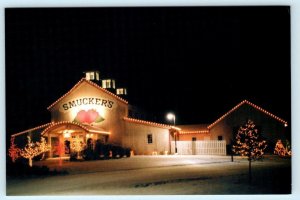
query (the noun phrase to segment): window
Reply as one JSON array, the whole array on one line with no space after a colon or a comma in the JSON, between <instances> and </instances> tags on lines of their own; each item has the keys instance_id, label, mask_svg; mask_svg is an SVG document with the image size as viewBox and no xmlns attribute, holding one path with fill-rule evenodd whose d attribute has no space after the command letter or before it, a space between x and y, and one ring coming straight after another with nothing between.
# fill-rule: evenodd
<instances>
[{"instance_id":1,"label":"window","mask_svg":"<svg viewBox=\"0 0 300 200\"><path fill-rule=\"evenodd\" d=\"M153 143L153 139L152 134L148 134L147 137L147 142L148 144L152 144Z\"/></svg>"},{"instance_id":2,"label":"window","mask_svg":"<svg viewBox=\"0 0 300 200\"><path fill-rule=\"evenodd\" d=\"M117 94L118 95L127 95L127 91L126 88L119 88L116 90Z\"/></svg>"},{"instance_id":3,"label":"window","mask_svg":"<svg viewBox=\"0 0 300 200\"><path fill-rule=\"evenodd\" d=\"M192 141L196 141L197 140L196 137L192 137Z\"/></svg>"},{"instance_id":4,"label":"window","mask_svg":"<svg viewBox=\"0 0 300 200\"><path fill-rule=\"evenodd\" d=\"M117 95L120 95L122 91L122 89L118 88L116 91Z\"/></svg>"},{"instance_id":5,"label":"window","mask_svg":"<svg viewBox=\"0 0 300 200\"><path fill-rule=\"evenodd\" d=\"M112 80L112 88L115 89L115 80Z\"/></svg>"},{"instance_id":6,"label":"window","mask_svg":"<svg viewBox=\"0 0 300 200\"><path fill-rule=\"evenodd\" d=\"M100 73L96 72L96 80L99 81L99 74Z\"/></svg>"},{"instance_id":7,"label":"window","mask_svg":"<svg viewBox=\"0 0 300 200\"><path fill-rule=\"evenodd\" d=\"M90 74L88 73L86 73L86 79L89 80L90 80Z\"/></svg>"},{"instance_id":8,"label":"window","mask_svg":"<svg viewBox=\"0 0 300 200\"><path fill-rule=\"evenodd\" d=\"M107 88L106 85L106 80L102 80L102 88Z\"/></svg>"},{"instance_id":9,"label":"window","mask_svg":"<svg viewBox=\"0 0 300 200\"><path fill-rule=\"evenodd\" d=\"M94 80L94 73L92 71L90 74L90 80Z\"/></svg>"},{"instance_id":10,"label":"window","mask_svg":"<svg viewBox=\"0 0 300 200\"><path fill-rule=\"evenodd\" d=\"M106 80L107 82L106 81L107 87L107 88L111 88L111 80Z\"/></svg>"},{"instance_id":11,"label":"window","mask_svg":"<svg viewBox=\"0 0 300 200\"><path fill-rule=\"evenodd\" d=\"M111 82L115 80L107 79L106 80L102 80L102 87L105 88L111 88L112 86Z\"/></svg>"},{"instance_id":12,"label":"window","mask_svg":"<svg viewBox=\"0 0 300 200\"><path fill-rule=\"evenodd\" d=\"M222 136L218 136L218 140L223 140L223 137Z\"/></svg>"}]
</instances>

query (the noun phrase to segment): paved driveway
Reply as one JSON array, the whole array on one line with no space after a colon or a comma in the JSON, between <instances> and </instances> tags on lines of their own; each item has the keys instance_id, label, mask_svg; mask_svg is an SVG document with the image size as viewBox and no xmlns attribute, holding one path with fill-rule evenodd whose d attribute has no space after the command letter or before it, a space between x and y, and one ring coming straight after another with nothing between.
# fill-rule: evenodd
<instances>
[{"instance_id":1,"label":"paved driveway","mask_svg":"<svg viewBox=\"0 0 300 200\"><path fill-rule=\"evenodd\" d=\"M176 166L183 166L188 165L203 164L222 163L231 162L231 156L216 156L196 155L192 156L186 155L187 156L177 155L168 155L166 156L134 156L129 158L115 159L108 160L86 161L73 161L71 162L67 159L63 159L61 162L58 158L45 160L46 161L38 161L33 164L36 165L45 165L52 169L61 170L65 170L71 174L99 172L116 171L125 170L142 169L159 167ZM240 157L235 157L234 161L242 161Z\"/></svg>"},{"instance_id":2,"label":"paved driveway","mask_svg":"<svg viewBox=\"0 0 300 200\"><path fill-rule=\"evenodd\" d=\"M289 193L291 188L291 163L289 159L282 159L272 156L268 157L263 161L254 162L252 166L253 177L253 181L251 185L248 184L248 161L239 157L235 157L235 161L231 162L230 156L136 156L126 159L74 162L64 161L60 168L68 171L69 175L61 175L49 177L44 177L21 179L7 179L7 195L130 195L139 195L175 194L179 195L184 194L268 194ZM39 165L47 164L51 169L58 168L59 160L55 159L33 163Z\"/></svg>"}]
</instances>

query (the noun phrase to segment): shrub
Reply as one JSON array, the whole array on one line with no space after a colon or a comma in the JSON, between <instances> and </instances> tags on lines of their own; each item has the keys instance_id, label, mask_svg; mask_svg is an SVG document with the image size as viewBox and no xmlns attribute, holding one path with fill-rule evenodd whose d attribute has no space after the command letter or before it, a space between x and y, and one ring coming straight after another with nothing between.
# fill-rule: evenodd
<instances>
[{"instance_id":1,"label":"shrub","mask_svg":"<svg viewBox=\"0 0 300 200\"><path fill-rule=\"evenodd\" d=\"M129 148L125 148L124 150L126 157L130 157L131 155L131 149Z\"/></svg>"}]
</instances>

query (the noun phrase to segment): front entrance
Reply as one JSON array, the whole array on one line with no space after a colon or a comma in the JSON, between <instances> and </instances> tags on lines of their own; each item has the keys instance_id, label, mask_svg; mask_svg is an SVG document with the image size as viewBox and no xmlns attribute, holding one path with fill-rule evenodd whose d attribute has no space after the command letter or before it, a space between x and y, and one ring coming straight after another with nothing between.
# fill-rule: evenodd
<instances>
[{"instance_id":1,"label":"front entrance","mask_svg":"<svg viewBox=\"0 0 300 200\"><path fill-rule=\"evenodd\" d=\"M82 125L71 122L59 122L56 124L54 124L47 128L41 133L44 137L48 137L48 143L51 148L49 153L49 157L68 157L76 153L78 156L88 144L89 139L89 146L94 148L94 143L98 140L104 143L108 142L108 137L109 132L96 127L90 127L86 125Z\"/></svg>"},{"instance_id":2,"label":"front entrance","mask_svg":"<svg viewBox=\"0 0 300 200\"><path fill-rule=\"evenodd\" d=\"M57 137L51 137L51 151L52 157L59 157L60 154L59 149L59 143L60 145L59 138Z\"/></svg>"},{"instance_id":3,"label":"front entrance","mask_svg":"<svg viewBox=\"0 0 300 200\"><path fill-rule=\"evenodd\" d=\"M66 139L64 142L64 154L66 155L70 155L70 150L71 152L70 147L70 140Z\"/></svg>"}]
</instances>

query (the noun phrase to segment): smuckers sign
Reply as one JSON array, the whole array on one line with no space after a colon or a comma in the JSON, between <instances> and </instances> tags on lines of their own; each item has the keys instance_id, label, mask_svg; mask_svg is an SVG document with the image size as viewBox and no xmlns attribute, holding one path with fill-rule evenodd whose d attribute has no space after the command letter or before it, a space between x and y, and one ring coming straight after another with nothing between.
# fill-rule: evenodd
<instances>
[{"instance_id":1,"label":"smuckers sign","mask_svg":"<svg viewBox=\"0 0 300 200\"><path fill-rule=\"evenodd\" d=\"M68 112L70 109L75 108L91 105L100 106L109 109L113 109L115 104L113 101L106 99L99 98L93 97L85 97L83 98L79 98L70 100L67 102L62 103L59 108L60 112Z\"/></svg>"}]
</instances>

